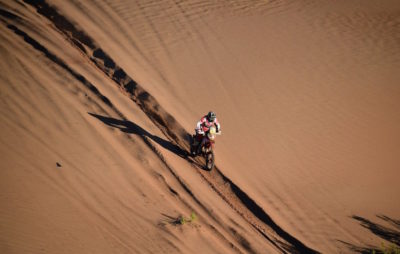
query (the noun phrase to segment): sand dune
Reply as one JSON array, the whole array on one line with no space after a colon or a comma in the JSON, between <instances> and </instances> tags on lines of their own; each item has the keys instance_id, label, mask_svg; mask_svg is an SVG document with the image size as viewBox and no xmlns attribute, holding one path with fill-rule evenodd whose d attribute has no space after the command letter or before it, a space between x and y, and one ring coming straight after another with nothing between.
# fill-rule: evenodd
<instances>
[{"instance_id":1,"label":"sand dune","mask_svg":"<svg viewBox=\"0 0 400 254\"><path fill-rule=\"evenodd\" d=\"M400 190L398 179L400 136L400 73L400 5L395 1L183 1L27 1L4 1L0 4L1 38L1 172L0 249L2 253L324 253L367 252L383 244L399 244ZM223 134L217 141L217 165L212 172L202 171L202 161L188 156L188 139L198 118L210 109L215 110L222 124ZM193 211L197 221L180 225L179 216L189 217Z\"/></svg>"}]
</instances>

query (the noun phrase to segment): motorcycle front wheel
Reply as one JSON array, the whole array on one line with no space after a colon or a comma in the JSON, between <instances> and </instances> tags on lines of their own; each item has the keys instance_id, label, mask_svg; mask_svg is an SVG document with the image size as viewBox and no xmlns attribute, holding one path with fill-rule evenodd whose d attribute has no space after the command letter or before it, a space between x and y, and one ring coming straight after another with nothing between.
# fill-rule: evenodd
<instances>
[{"instance_id":1,"label":"motorcycle front wheel","mask_svg":"<svg viewBox=\"0 0 400 254\"><path fill-rule=\"evenodd\" d=\"M208 152L205 157L206 161L206 168L209 172L210 171L213 169L214 165L214 154L211 150L211 152Z\"/></svg>"}]
</instances>

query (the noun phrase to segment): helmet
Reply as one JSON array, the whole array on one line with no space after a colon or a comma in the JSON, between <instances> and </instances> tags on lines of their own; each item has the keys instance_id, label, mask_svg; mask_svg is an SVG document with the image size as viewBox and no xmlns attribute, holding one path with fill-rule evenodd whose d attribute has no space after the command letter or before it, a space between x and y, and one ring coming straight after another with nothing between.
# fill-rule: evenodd
<instances>
[{"instance_id":1,"label":"helmet","mask_svg":"<svg viewBox=\"0 0 400 254\"><path fill-rule=\"evenodd\" d=\"M208 121L213 122L215 120L216 116L217 115L213 112L211 110L207 115L207 117Z\"/></svg>"}]
</instances>

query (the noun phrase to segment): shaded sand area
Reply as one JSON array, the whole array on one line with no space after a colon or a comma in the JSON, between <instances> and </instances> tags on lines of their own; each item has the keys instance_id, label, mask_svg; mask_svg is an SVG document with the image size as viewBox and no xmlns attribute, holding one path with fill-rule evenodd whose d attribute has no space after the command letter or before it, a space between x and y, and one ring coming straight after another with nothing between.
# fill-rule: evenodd
<instances>
[{"instance_id":1,"label":"shaded sand area","mask_svg":"<svg viewBox=\"0 0 400 254\"><path fill-rule=\"evenodd\" d=\"M400 187L398 183L400 159L400 4L396 1L87 1L0 1L1 101L0 167L0 252L5 253L333 253L366 252L383 244L400 244ZM222 125L223 135L218 137L216 149L217 167L211 172L202 171L200 161L187 157L188 137L200 117L210 109L216 112ZM180 216L190 217L191 213L197 214L195 221L180 225Z\"/></svg>"}]
</instances>

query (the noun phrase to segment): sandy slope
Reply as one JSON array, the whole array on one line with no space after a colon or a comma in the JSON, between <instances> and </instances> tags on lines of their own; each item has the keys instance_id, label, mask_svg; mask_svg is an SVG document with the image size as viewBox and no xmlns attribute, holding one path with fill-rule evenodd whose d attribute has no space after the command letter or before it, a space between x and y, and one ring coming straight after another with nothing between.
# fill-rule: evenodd
<instances>
[{"instance_id":1,"label":"sandy slope","mask_svg":"<svg viewBox=\"0 0 400 254\"><path fill-rule=\"evenodd\" d=\"M395 1L300 1L296 2L276 1L191 1L185 2L163 1L51 1L49 6L57 9L65 21L39 9L47 5L5 1L1 5L1 160L1 177L0 250L5 253L72 253L177 253L253 253L321 251L325 253L359 251L368 244L378 246L384 240L398 244L400 209L399 197L400 99L400 5ZM224 135L219 138L216 152L218 169L210 174L199 169L182 155L185 130L191 132L197 119L210 108L216 111L223 126ZM194 210L200 218L194 225L175 226L172 220L182 214L189 215Z\"/></svg>"},{"instance_id":2,"label":"sandy slope","mask_svg":"<svg viewBox=\"0 0 400 254\"><path fill-rule=\"evenodd\" d=\"M142 133L122 133L116 128L109 127L88 113L112 119L121 119L119 115L106 105L71 74L72 70L56 63L28 44L14 32L36 24L35 30L42 30L39 35L31 31L29 42L35 41L60 56L72 66L78 65L80 73L91 79L94 84L104 83L113 89L111 82L89 64L82 61L82 56L58 35L52 31L43 31L47 26L31 13L25 18L30 22L15 28L2 26L2 56L8 61L2 61L2 126L1 145L2 178L1 248L3 253L39 252L58 253L120 253L144 253L209 252L228 253L233 249L229 241L237 241L224 232L218 233L221 229L217 221L203 222L201 216L197 225L178 228L168 222L182 213L188 216L199 209L188 196L176 179L172 179L168 169L144 142ZM130 102L129 115L144 127L151 125L141 111ZM119 91L115 89L108 91L123 110L127 100L123 95L118 97ZM242 230L239 223L230 227L239 234L244 231L250 236L255 233ZM233 221L238 215L228 209L224 209ZM259 249L268 248L261 240ZM210 193L210 202L218 197ZM208 186L203 183L203 188L206 194ZM51 38L51 42L42 39ZM240 252L241 246L235 248Z\"/></svg>"}]
</instances>

